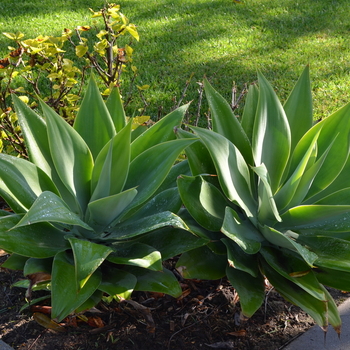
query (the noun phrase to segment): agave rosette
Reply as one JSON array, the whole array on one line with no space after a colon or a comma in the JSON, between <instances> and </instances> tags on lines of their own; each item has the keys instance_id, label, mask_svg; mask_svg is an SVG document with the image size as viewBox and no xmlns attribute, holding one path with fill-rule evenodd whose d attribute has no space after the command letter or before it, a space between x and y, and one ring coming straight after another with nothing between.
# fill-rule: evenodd
<instances>
[{"instance_id":1,"label":"agave rosette","mask_svg":"<svg viewBox=\"0 0 350 350\"><path fill-rule=\"evenodd\" d=\"M192 172L191 176L183 175L178 180L179 191L186 208L184 215L194 230L197 222L197 233L212 240L208 245L183 254L177 266L186 266L183 277L218 278L226 275L239 295L243 313L249 317L262 305L265 295L264 276L288 300L299 306L311 315L324 330L330 322L339 333L341 321L335 303L323 285L350 291L350 161L349 157L350 103L317 124L313 122L309 69L306 67L286 102L282 105L271 86L262 74L258 72L258 85L250 86L242 116L238 118L223 97L205 79L204 86L211 111L213 131L192 126L193 133L201 139L186 150ZM188 133L178 130L178 137L184 139L192 136Z\"/></svg>"}]
</instances>

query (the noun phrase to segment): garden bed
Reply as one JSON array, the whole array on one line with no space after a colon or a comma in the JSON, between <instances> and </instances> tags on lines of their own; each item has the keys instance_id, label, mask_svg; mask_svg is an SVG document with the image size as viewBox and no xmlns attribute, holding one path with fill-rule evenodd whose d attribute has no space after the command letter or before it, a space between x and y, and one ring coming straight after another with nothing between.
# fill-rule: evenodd
<instances>
[{"instance_id":1,"label":"garden bed","mask_svg":"<svg viewBox=\"0 0 350 350\"><path fill-rule=\"evenodd\" d=\"M272 350L282 349L285 345L312 326L314 323L312 319L297 307L285 302L274 289L267 286L265 303L250 320L245 320L241 317L238 296L226 280L208 281L191 280L182 282L183 296L178 299L159 294L143 293L135 293L133 299L138 304L120 303L100 303L94 312L84 313L85 321L77 317L72 317L64 322L72 325L65 325L62 332L46 329L35 321L31 311L18 312L25 303L25 290L9 286L23 277L20 272L7 271L3 269L0 273L0 333L3 340L15 349L39 350L82 349L86 350L99 349L125 349L160 350L185 348L191 350L199 349ZM331 289L331 293L338 303L349 297L349 293L345 294ZM6 259L6 253L1 251L1 263Z\"/></svg>"}]
</instances>

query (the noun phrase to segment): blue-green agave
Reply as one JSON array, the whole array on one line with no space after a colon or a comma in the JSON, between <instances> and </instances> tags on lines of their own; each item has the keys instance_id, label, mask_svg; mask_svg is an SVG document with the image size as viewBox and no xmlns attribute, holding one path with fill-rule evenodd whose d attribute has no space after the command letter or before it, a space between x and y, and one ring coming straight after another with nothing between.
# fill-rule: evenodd
<instances>
[{"instance_id":1,"label":"blue-green agave","mask_svg":"<svg viewBox=\"0 0 350 350\"><path fill-rule=\"evenodd\" d=\"M102 99L95 80L91 79L78 114L72 127L44 103L41 104L43 116L38 115L18 98L13 96L15 108L29 155L29 161L0 153L0 194L14 212L0 211L0 247L11 254L4 267L23 270L25 275L31 277L32 283L38 284L43 278L51 291L52 307L52 318L60 321L70 313L88 308L96 304L106 294L119 300L129 298L133 290L164 292L176 297L182 293L176 277L162 266L162 261L172 256L203 245L207 241L192 234L183 220L176 214L182 205L176 185L176 179L178 175L189 170L187 161L174 165L183 149L192 143L194 139L178 140L173 132L174 127L180 125L187 106L180 107L143 132L132 131L132 119L127 123L118 89L113 90L106 103Z\"/></svg>"},{"instance_id":2,"label":"blue-green agave","mask_svg":"<svg viewBox=\"0 0 350 350\"><path fill-rule=\"evenodd\" d=\"M282 105L271 86L262 74L258 72L258 85L250 86L242 116L237 118L223 97L205 79L204 86L211 111L213 130L196 127L190 128L200 140L188 147L186 151L192 172L191 176L183 175L178 180L179 191L186 208L181 216L201 236L211 240L208 245L183 254L176 266L186 266L183 272L185 278L219 278L226 275L239 295L243 314L251 317L264 301L265 276L281 295L310 314L324 330L329 322L339 333L341 322L335 303L323 285L350 291L350 170L349 147L350 125L350 103L317 124L313 122L309 67L306 67L286 102ZM178 135L182 140L194 135L178 129Z\"/></svg>"}]
</instances>

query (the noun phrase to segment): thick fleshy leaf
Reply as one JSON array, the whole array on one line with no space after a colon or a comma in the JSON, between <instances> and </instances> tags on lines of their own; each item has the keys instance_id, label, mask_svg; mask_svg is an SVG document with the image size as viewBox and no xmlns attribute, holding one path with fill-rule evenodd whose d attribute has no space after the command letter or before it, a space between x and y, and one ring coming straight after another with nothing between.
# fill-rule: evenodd
<instances>
[{"instance_id":1,"label":"thick fleshy leaf","mask_svg":"<svg viewBox=\"0 0 350 350\"><path fill-rule=\"evenodd\" d=\"M305 134L296 147L293 156L294 162L299 162L308 147L317 133L321 130L317 143L318 149L318 154L322 155L328 148L332 140L335 140L322 166L312 184L307 197L311 197L328 187L340 173L347 162L349 154L349 139L350 125L349 121L350 109L350 104L348 104L330 116L318 123ZM350 182L349 177L345 176L343 179L344 181L341 186L350 187Z\"/></svg>"},{"instance_id":2,"label":"thick fleshy leaf","mask_svg":"<svg viewBox=\"0 0 350 350\"><path fill-rule=\"evenodd\" d=\"M28 257L20 255L13 253L7 258L5 262L3 262L0 266L3 268L5 268L13 270L23 270L24 267L26 262L28 259Z\"/></svg>"},{"instance_id":3,"label":"thick fleshy leaf","mask_svg":"<svg viewBox=\"0 0 350 350\"><path fill-rule=\"evenodd\" d=\"M82 102L77 115L74 121L74 128L82 137L88 146L95 160L101 150L106 144L116 133L113 121L110 115L107 107L101 96L98 86L93 76L91 76Z\"/></svg>"},{"instance_id":4,"label":"thick fleshy leaf","mask_svg":"<svg viewBox=\"0 0 350 350\"><path fill-rule=\"evenodd\" d=\"M106 106L112 119L115 129L117 133L121 131L126 125L126 117L124 109L122 100L121 99L119 88L116 86L114 86L111 92L106 101Z\"/></svg>"},{"instance_id":5,"label":"thick fleshy leaf","mask_svg":"<svg viewBox=\"0 0 350 350\"><path fill-rule=\"evenodd\" d=\"M221 230L227 237L235 242L245 253L250 254L256 254L260 250L261 244L264 240L264 238L258 230L252 225L250 221L246 220L246 221L241 220L237 213L231 208L227 207L225 211L225 216L223 224Z\"/></svg>"},{"instance_id":6,"label":"thick fleshy leaf","mask_svg":"<svg viewBox=\"0 0 350 350\"><path fill-rule=\"evenodd\" d=\"M283 297L292 303L297 305L311 316L312 316L318 325L326 330L328 323L327 302L315 298L304 290L292 282L278 274L276 271L265 262L262 261L263 271L269 281Z\"/></svg>"},{"instance_id":7,"label":"thick fleshy leaf","mask_svg":"<svg viewBox=\"0 0 350 350\"><path fill-rule=\"evenodd\" d=\"M101 244L97 244L86 240L82 240L74 238L68 238L71 245L74 257L74 261L76 277L77 291L84 287L88 280L91 276L113 250L111 248Z\"/></svg>"},{"instance_id":8,"label":"thick fleshy leaf","mask_svg":"<svg viewBox=\"0 0 350 350\"><path fill-rule=\"evenodd\" d=\"M163 191L157 194L153 197L132 216L133 220L137 220L142 218L148 216L160 213L165 211L169 211L175 213L179 211L182 205L182 202L177 188L173 187Z\"/></svg>"},{"instance_id":9,"label":"thick fleshy leaf","mask_svg":"<svg viewBox=\"0 0 350 350\"><path fill-rule=\"evenodd\" d=\"M173 257L196 248L206 245L209 241L209 239L201 238L196 236L192 233L186 230L179 229L170 227L160 229L156 230L149 233L141 236L137 238L137 242L143 243L153 247L161 253L162 260L166 260Z\"/></svg>"},{"instance_id":10,"label":"thick fleshy leaf","mask_svg":"<svg viewBox=\"0 0 350 350\"><path fill-rule=\"evenodd\" d=\"M287 207L294 198L294 196L298 189L299 185L306 170L314 151L319 134L316 135L307 151L301 161L292 174L282 187L279 189L274 198L276 204L280 211ZM307 182L307 186L309 185Z\"/></svg>"},{"instance_id":11,"label":"thick fleshy leaf","mask_svg":"<svg viewBox=\"0 0 350 350\"><path fill-rule=\"evenodd\" d=\"M183 118L190 104L185 105L180 107L170 113L166 116L161 119L151 127L144 132L132 142L131 147L131 158L132 160L150 148L158 144L175 139L174 128L180 125Z\"/></svg>"},{"instance_id":12,"label":"thick fleshy leaf","mask_svg":"<svg viewBox=\"0 0 350 350\"><path fill-rule=\"evenodd\" d=\"M186 208L199 224L205 228L212 231L219 231L222 225L226 206L230 204L220 190L210 183L204 180L203 176L183 176L183 175L178 178L178 188L182 200Z\"/></svg>"},{"instance_id":13,"label":"thick fleshy leaf","mask_svg":"<svg viewBox=\"0 0 350 350\"><path fill-rule=\"evenodd\" d=\"M51 274L52 268L53 259L52 257L50 258L41 259L35 258L30 258L27 260L23 269L23 275L26 276L39 273Z\"/></svg>"},{"instance_id":14,"label":"thick fleshy leaf","mask_svg":"<svg viewBox=\"0 0 350 350\"><path fill-rule=\"evenodd\" d=\"M276 249L268 247L262 247L261 253L267 263L277 272L285 278L291 281L303 289L318 300L325 300L325 295L323 290L311 268L299 255L285 249Z\"/></svg>"},{"instance_id":15,"label":"thick fleshy leaf","mask_svg":"<svg viewBox=\"0 0 350 350\"><path fill-rule=\"evenodd\" d=\"M280 229L303 230L309 229L310 230L349 231L350 225L350 205L302 205L290 209L281 216L282 222L275 225L276 228Z\"/></svg>"},{"instance_id":16,"label":"thick fleshy leaf","mask_svg":"<svg viewBox=\"0 0 350 350\"><path fill-rule=\"evenodd\" d=\"M251 317L261 306L265 298L265 289L264 278L260 272L256 278L247 273L229 266L228 266L226 270L227 277L232 285L236 290L239 296L240 304L242 311L243 315L247 317Z\"/></svg>"},{"instance_id":17,"label":"thick fleshy leaf","mask_svg":"<svg viewBox=\"0 0 350 350\"><path fill-rule=\"evenodd\" d=\"M133 122L130 122L127 126L120 131L101 151L97 156L93 170L91 182L92 196L91 201L94 200L116 194L122 191L129 171L130 155L131 127Z\"/></svg>"},{"instance_id":18,"label":"thick fleshy leaf","mask_svg":"<svg viewBox=\"0 0 350 350\"><path fill-rule=\"evenodd\" d=\"M17 96L13 95L12 97L14 102L16 112L19 121L26 146L28 150L29 158L32 162L43 170L53 181L60 193L62 197L72 210L77 211L79 206L73 194L68 190L66 186L61 180L55 168L51 153L48 139L46 122L22 101Z\"/></svg>"},{"instance_id":19,"label":"thick fleshy leaf","mask_svg":"<svg viewBox=\"0 0 350 350\"><path fill-rule=\"evenodd\" d=\"M78 133L61 117L48 107L45 103L41 102L42 109L47 121L47 126L50 149L54 165L60 178L70 192L76 197L82 211L84 212L90 197L90 184L93 165L93 161L91 153L87 145Z\"/></svg>"},{"instance_id":20,"label":"thick fleshy leaf","mask_svg":"<svg viewBox=\"0 0 350 350\"><path fill-rule=\"evenodd\" d=\"M89 217L89 221L90 225L95 227L96 225L103 229L113 222L124 210L133 200L137 194L137 189L133 188L126 191L110 196L93 201L88 204Z\"/></svg>"},{"instance_id":21,"label":"thick fleshy leaf","mask_svg":"<svg viewBox=\"0 0 350 350\"><path fill-rule=\"evenodd\" d=\"M350 270L349 272L331 268L322 267L318 267L314 270L317 278L321 284L337 289L344 291L350 291Z\"/></svg>"},{"instance_id":22,"label":"thick fleshy leaf","mask_svg":"<svg viewBox=\"0 0 350 350\"><path fill-rule=\"evenodd\" d=\"M221 240L225 245L227 249L227 256L228 262L230 267L243 271L249 274L253 277L257 277L260 273L258 264L257 255L252 256L251 254L246 254L235 242L228 238L222 238Z\"/></svg>"},{"instance_id":23,"label":"thick fleshy leaf","mask_svg":"<svg viewBox=\"0 0 350 350\"><path fill-rule=\"evenodd\" d=\"M186 148L186 154L191 171L193 176L207 174L216 174L215 166L211 158L207 148L206 149L205 145L199 140ZM188 132L179 128L178 127L175 131L177 137L181 139L182 138L192 138L194 137L193 133Z\"/></svg>"},{"instance_id":24,"label":"thick fleshy leaf","mask_svg":"<svg viewBox=\"0 0 350 350\"><path fill-rule=\"evenodd\" d=\"M129 173L125 189L137 187L138 193L132 205L129 209L133 209L142 204L154 194L166 178L172 166L183 149L195 141L194 139L185 139L181 140L175 140L162 143L148 149L133 160L130 165ZM140 174L140 169L142 169L142 174Z\"/></svg>"},{"instance_id":25,"label":"thick fleshy leaf","mask_svg":"<svg viewBox=\"0 0 350 350\"><path fill-rule=\"evenodd\" d=\"M318 266L349 272L350 272L350 243L349 241L329 236L315 235L304 235L300 234L298 240L298 241L310 247L310 249L317 254L318 258L314 263Z\"/></svg>"},{"instance_id":26,"label":"thick fleshy leaf","mask_svg":"<svg viewBox=\"0 0 350 350\"><path fill-rule=\"evenodd\" d=\"M257 85L253 84L249 86L248 92L245 98L244 110L242 115L241 122L242 127L246 134L251 143L252 142L252 138L256 113L258 103L259 95L259 90Z\"/></svg>"},{"instance_id":27,"label":"thick fleshy leaf","mask_svg":"<svg viewBox=\"0 0 350 350\"><path fill-rule=\"evenodd\" d=\"M284 172L289 159L291 143L291 137L289 124L283 108L272 87L262 74L258 72L259 88L259 99L254 126L252 142L253 152L256 167L264 163L268 171L270 177L272 193L274 194L279 187Z\"/></svg>"},{"instance_id":28,"label":"thick fleshy leaf","mask_svg":"<svg viewBox=\"0 0 350 350\"><path fill-rule=\"evenodd\" d=\"M187 230L188 228L184 221L178 216L168 211L159 213L134 221L133 217L109 230L109 234L106 236L106 240L123 239L129 239L140 235L160 228L169 226L173 227Z\"/></svg>"},{"instance_id":29,"label":"thick fleshy leaf","mask_svg":"<svg viewBox=\"0 0 350 350\"><path fill-rule=\"evenodd\" d=\"M269 177L268 171L264 163L257 167L252 167L255 173L259 176L258 189L258 221L263 223L272 225L277 221L281 221L281 218L279 214L278 209L276 205L272 191L271 184L270 175Z\"/></svg>"},{"instance_id":30,"label":"thick fleshy leaf","mask_svg":"<svg viewBox=\"0 0 350 350\"><path fill-rule=\"evenodd\" d=\"M291 132L291 149L293 150L298 142L307 131L312 127L313 123L313 118L312 97L310 81L309 70L309 65L307 65L303 71L292 91L284 105L284 109L288 120Z\"/></svg>"},{"instance_id":31,"label":"thick fleshy leaf","mask_svg":"<svg viewBox=\"0 0 350 350\"><path fill-rule=\"evenodd\" d=\"M209 130L192 127L195 132L201 139L207 148L214 162L222 189L225 194L230 200L239 205L252 220L256 217L256 203L253 196L250 180L250 171L243 157L239 151L227 138Z\"/></svg>"},{"instance_id":32,"label":"thick fleshy leaf","mask_svg":"<svg viewBox=\"0 0 350 350\"><path fill-rule=\"evenodd\" d=\"M116 264L122 264L136 266L146 268L153 270L158 271L162 270L162 261L160 252L153 247L148 245L136 242L137 243L130 242L115 243L112 247L113 251L108 257L107 260L112 262Z\"/></svg>"},{"instance_id":33,"label":"thick fleshy leaf","mask_svg":"<svg viewBox=\"0 0 350 350\"><path fill-rule=\"evenodd\" d=\"M20 213L24 213L28 210L39 195L44 191L50 191L56 193L58 193L54 184L45 172L32 163L23 159L4 154L0 154L0 192L3 197L15 212Z\"/></svg>"},{"instance_id":34,"label":"thick fleshy leaf","mask_svg":"<svg viewBox=\"0 0 350 350\"><path fill-rule=\"evenodd\" d=\"M207 100L210 108L213 127L213 131L218 133L225 137L237 147L247 163L253 166L253 159L251 145L249 140L237 117L234 114L231 107L228 103L210 84L207 79L204 79L204 88Z\"/></svg>"},{"instance_id":35,"label":"thick fleshy leaf","mask_svg":"<svg viewBox=\"0 0 350 350\"><path fill-rule=\"evenodd\" d=\"M99 287L99 289L105 293L109 294L111 296L117 296L120 301L130 298L133 291L135 287L137 282L137 278L132 274L113 267L109 267L103 275L103 278Z\"/></svg>"},{"instance_id":36,"label":"thick fleshy leaf","mask_svg":"<svg viewBox=\"0 0 350 350\"><path fill-rule=\"evenodd\" d=\"M101 300L103 296L103 292L100 290L96 290L86 301L77 308L76 307L75 312L76 314L89 310L98 304Z\"/></svg>"},{"instance_id":37,"label":"thick fleshy leaf","mask_svg":"<svg viewBox=\"0 0 350 350\"><path fill-rule=\"evenodd\" d=\"M339 337L340 337L342 321L336 304L334 300L326 288L322 286L323 289L326 296L327 303L328 309L328 322L332 325Z\"/></svg>"},{"instance_id":38,"label":"thick fleshy leaf","mask_svg":"<svg viewBox=\"0 0 350 350\"><path fill-rule=\"evenodd\" d=\"M273 228L266 226L260 228L261 232L266 239L275 246L279 246L293 251L297 251L300 255L310 267L312 267L317 258L317 255L305 247L295 241L294 233L291 231L289 231L285 234L282 233Z\"/></svg>"},{"instance_id":39,"label":"thick fleshy leaf","mask_svg":"<svg viewBox=\"0 0 350 350\"><path fill-rule=\"evenodd\" d=\"M51 288L52 296L52 312L51 317L59 322L84 303L96 290L99 286L101 281L101 274L98 270L89 278L84 287L79 290L77 289L75 268L71 258L69 258L66 252L61 252L55 255L52 271L52 284Z\"/></svg>"},{"instance_id":40,"label":"thick fleshy leaf","mask_svg":"<svg viewBox=\"0 0 350 350\"><path fill-rule=\"evenodd\" d=\"M193 279L193 278L214 280L225 276L225 271L227 264L227 259L226 255L218 255L212 252L208 247L204 246L187 252L181 255L175 267L181 272L182 276L186 279Z\"/></svg>"},{"instance_id":41,"label":"thick fleshy leaf","mask_svg":"<svg viewBox=\"0 0 350 350\"><path fill-rule=\"evenodd\" d=\"M316 205L350 205L350 187L348 188L344 188L329 195L314 203ZM349 228L350 230L350 225Z\"/></svg>"},{"instance_id":42,"label":"thick fleshy leaf","mask_svg":"<svg viewBox=\"0 0 350 350\"><path fill-rule=\"evenodd\" d=\"M131 273L137 277L137 283L135 287L135 291L144 291L164 293L172 296L176 298L180 296L182 292L181 288L178 282L173 273L168 270L164 268L163 271L154 271L137 267L127 266L124 270Z\"/></svg>"},{"instance_id":43,"label":"thick fleshy leaf","mask_svg":"<svg viewBox=\"0 0 350 350\"><path fill-rule=\"evenodd\" d=\"M54 256L56 253L69 248L69 244L65 239L66 232L59 230L47 223L41 223L15 228L13 227L17 224L21 217L16 215L10 215L12 216L0 217L0 247L6 251L29 257L44 258ZM25 244L19 244L19 242L25 242Z\"/></svg>"},{"instance_id":44,"label":"thick fleshy leaf","mask_svg":"<svg viewBox=\"0 0 350 350\"><path fill-rule=\"evenodd\" d=\"M55 222L70 225L75 225L80 226L88 230L92 230L92 228L79 218L77 214L73 213L63 201L62 199L55 194L51 192L45 191L36 199L32 206L29 210L18 223L15 227L19 227L34 224L34 223Z\"/></svg>"}]
</instances>

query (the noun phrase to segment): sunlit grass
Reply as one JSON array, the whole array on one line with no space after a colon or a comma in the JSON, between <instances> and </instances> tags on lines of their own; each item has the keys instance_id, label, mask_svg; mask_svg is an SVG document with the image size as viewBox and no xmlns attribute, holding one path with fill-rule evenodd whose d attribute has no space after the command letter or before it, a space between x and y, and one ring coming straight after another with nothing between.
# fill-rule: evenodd
<instances>
[{"instance_id":1,"label":"sunlit grass","mask_svg":"<svg viewBox=\"0 0 350 350\"><path fill-rule=\"evenodd\" d=\"M294 1L290 0L243 0L243 4L236 4L229 0L121 0L122 11L138 28L141 40L135 46L134 64L139 68L139 84L150 84L150 89L144 93L149 104L148 113L153 116L157 115L161 105L164 112L168 112L180 97L186 82L194 72L192 82L188 89L184 102L198 99L198 82L206 75L217 89L229 99L233 80L239 88L256 80L256 70L261 70L273 85L280 98L284 100L306 64L310 64L314 101L315 117L319 118L333 112L350 100L350 68L349 64L350 52L349 21L350 3L345 0ZM41 34L60 35L62 28L91 23L89 8L99 9L104 2L94 0L50 1L42 2L38 0L25 1L7 0L6 5L0 3L0 21L1 31L22 31L29 37ZM10 43L4 38L0 38L0 53L6 52L6 46ZM191 111L195 113L196 101Z\"/></svg>"}]
</instances>

